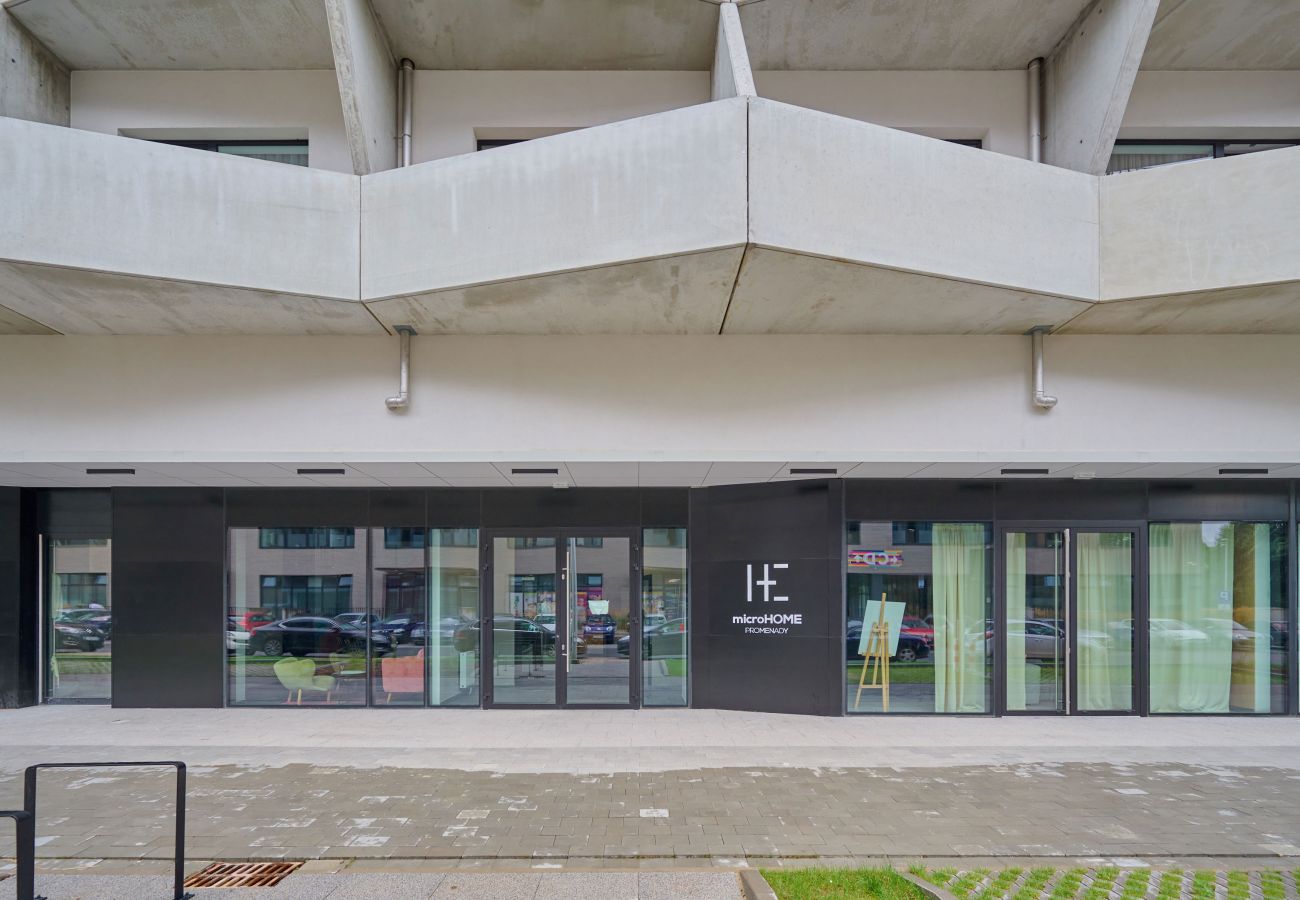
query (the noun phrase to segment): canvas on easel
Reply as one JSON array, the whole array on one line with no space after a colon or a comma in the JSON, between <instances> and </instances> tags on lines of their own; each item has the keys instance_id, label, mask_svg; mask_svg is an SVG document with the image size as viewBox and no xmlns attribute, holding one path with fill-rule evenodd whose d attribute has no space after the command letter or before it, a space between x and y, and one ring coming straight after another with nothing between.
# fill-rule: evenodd
<instances>
[{"instance_id":1,"label":"canvas on easel","mask_svg":"<svg viewBox=\"0 0 1300 900\"><path fill-rule=\"evenodd\" d=\"M864 658L854 708L859 708L863 690L881 690L882 711L888 712L890 682L889 659L897 653L897 646L906 604L902 602L886 602L887 594L882 593L880 602L868 601L863 630L859 645L859 652ZM874 611L875 617L868 630L866 624ZM871 682L867 683L868 669L872 669Z\"/></svg>"}]
</instances>

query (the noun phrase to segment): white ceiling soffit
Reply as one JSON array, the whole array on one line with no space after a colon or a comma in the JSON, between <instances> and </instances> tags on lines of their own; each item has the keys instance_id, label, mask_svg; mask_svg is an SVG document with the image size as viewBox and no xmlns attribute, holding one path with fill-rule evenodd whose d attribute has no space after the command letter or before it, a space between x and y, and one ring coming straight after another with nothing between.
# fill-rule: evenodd
<instances>
[{"instance_id":1,"label":"white ceiling soffit","mask_svg":"<svg viewBox=\"0 0 1300 900\"><path fill-rule=\"evenodd\" d=\"M1247 479L1300 477L1300 466L1292 462L1180 462L946 462L752 462L731 461L665 462L607 461L497 462L316 462L0 462L0 485L25 487L196 486L233 487L447 487L488 488L695 487L787 481L812 478L993 480L1095 479Z\"/></svg>"},{"instance_id":2,"label":"white ceiling soffit","mask_svg":"<svg viewBox=\"0 0 1300 900\"><path fill-rule=\"evenodd\" d=\"M7 9L28 30L72 69L145 69L192 70L257 69L333 69L333 60L322 0L91 0L8 0Z\"/></svg>"},{"instance_id":3,"label":"white ceiling soffit","mask_svg":"<svg viewBox=\"0 0 1300 900\"><path fill-rule=\"evenodd\" d=\"M1151 70L1300 70L1300 3L1292 0L1161 0L1141 68Z\"/></svg>"}]
</instances>

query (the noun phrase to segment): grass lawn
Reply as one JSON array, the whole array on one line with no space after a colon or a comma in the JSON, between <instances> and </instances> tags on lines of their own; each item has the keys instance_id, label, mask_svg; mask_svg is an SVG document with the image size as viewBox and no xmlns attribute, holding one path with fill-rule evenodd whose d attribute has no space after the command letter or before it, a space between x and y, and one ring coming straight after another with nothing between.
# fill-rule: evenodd
<instances>
[{"instance_id":1,"label":"grass lawn","mask_svg":"<svg viewBox=\"0 0 1300 900\"><path fill-rule=\"evenodd\" d=\"M850 869L807 868L803 869L761 870L763 876L781 900L925 900L925 893L893 870L868 868Z\"/></svg>"}]
</instances>

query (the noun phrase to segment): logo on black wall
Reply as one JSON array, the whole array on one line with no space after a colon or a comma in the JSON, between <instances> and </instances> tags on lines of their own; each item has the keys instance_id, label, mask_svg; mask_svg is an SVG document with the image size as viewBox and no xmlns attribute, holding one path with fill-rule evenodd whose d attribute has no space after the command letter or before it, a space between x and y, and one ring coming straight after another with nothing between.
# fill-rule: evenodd
<instances>
[{"instance_id":1,"label":"logo on black wall","mask_svg":"<svg viewBox=\"0 0 1300 900\"><path fill-rule=\"evenodd\" d=\"M755 587L761 589L758 599L763 603L790 603L790 596L773 593L777 586L776 571L789 569L789 563L762 563L761 578L755 578L755 565L749 562L746 566L746 602L751 605L756 599ZM783 635L789 633L789 625L803 625L803 615L798 613L774 613L733 615L732 624L743 625L745 634Z\"/></svg>"}]
</instances>

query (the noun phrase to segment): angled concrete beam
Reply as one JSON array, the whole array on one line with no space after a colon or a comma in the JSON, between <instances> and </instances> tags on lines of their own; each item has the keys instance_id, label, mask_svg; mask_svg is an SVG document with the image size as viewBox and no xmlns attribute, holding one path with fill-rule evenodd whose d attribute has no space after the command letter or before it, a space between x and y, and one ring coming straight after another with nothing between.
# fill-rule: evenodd
<instances>
[{"instance_id":1,"label":"angled concrete beam","mask_svg":"<svg viewBox=\"0 0 1300 900\"><path fill-rule=\"evenodd\" d=\"M324 0L341 100L345 128L356 174L363 175L395 168L397 164L395 134L397 114L397 79L396 66L387 41L369 0Z\"/></svg>"},{"instance_id":2,"label":"angled concrete beam","mask_svg":"<svg viewBox=\"0 0 1300 900\"><path fill-rule=\"evenodd\" d=\"M65 126L69 125L70 107L70 76L68 68L59 59L22 27L6 9L0 7L0 116Z\"/></svg>"},{"instance_id":3,"label":"angled concrete beam","mask_svg":"<svg viewBox=\"0 0 1300 900\"><path fill-rule=\"evenodd\" d=\"M1094 175L1103 174L1112 151L1160 0L1094 0L1067 31L1066 35L1047 58L1045 73L1045 128L1043 161L1052 165Z\"/></svg>"},{"instance_id":4,"label":"angled concrete beam","mask_svg":"<svg viewBox=\"0 0 1300 900\"><path fill-rule=\"evenodd\" d=\"M756 96L754 81L740 20L737 3L732 0L723 0L719 5L719 15L714 62L712 70L712 101L740 96Z\"/></svg>"}]
</instances>

